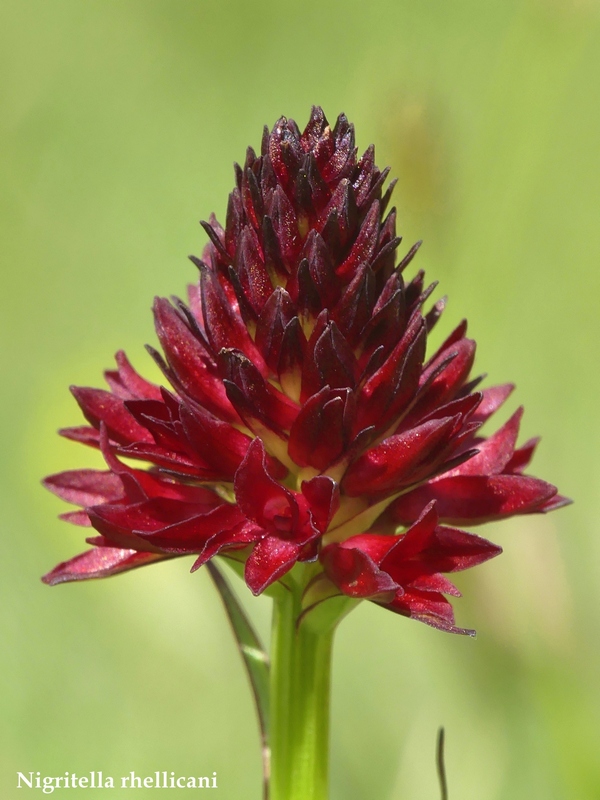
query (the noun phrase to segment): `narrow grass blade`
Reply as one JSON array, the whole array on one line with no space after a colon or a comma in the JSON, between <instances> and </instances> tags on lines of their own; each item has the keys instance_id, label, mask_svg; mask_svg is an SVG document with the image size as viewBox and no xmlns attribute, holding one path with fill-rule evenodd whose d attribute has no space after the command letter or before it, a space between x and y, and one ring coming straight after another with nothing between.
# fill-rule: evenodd
<instances>
[{"instance_id":1,"label":"narrow grass blade","mask_svg":"<svg viewBox=\"0 0 600 800\"><path fill-rule=\"evenodd\" d=\"M208 561L206 567L221 597L238 645L250 681L259 720L263 760L264 798L267 800L270 774L269 715L269 658L260 640L243 608L226 579L213 561Z\"/></svg>"},{"instance_id":2,"label":"narrow grass blade","mask_svg":"<svg viewBox=\"0 0 600 800\"><path fill-rule=\"evenodd\" d=\"M445 771L444 754L445 731L441 726L438 732L436 760L437 762L437 768L441 791L441 800L448 800L448 792L446 775Z\"/></svg>"}]
</instances>

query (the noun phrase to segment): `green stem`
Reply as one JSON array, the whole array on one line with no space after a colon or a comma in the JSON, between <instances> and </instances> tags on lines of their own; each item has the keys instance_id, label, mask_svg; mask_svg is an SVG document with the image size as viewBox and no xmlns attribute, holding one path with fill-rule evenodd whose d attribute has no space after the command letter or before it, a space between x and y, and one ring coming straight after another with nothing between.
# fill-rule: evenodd
<instances>
[{"instance_id":1,"label":"green stem","mask_svg":"<svg viewBox=\"0 0 600 800\"><path fill-rule=\"evenodd\" d=\"M293 644L295 631L296 599L292 591L283 591L280 597L273 600L273 615L272 624L270 694L271 712L271 728L270 737L271 755L270 800L285 800L289 778L289 762L291 745L290 738L292 668Z\"/></svg>"},{"instance_id":2,"label":"green stem","mask_svg":"<svg viewBox=\"0 0 600 800\"><path fill-rule=\"evenodd\" d=\"M297 683L294 728L294 742L291 769L291 782L289 800L328 800L329 738L330 692L330 679L333 630L325 632L314 632L305 626L301 626L296 637L296 667L295 678Z\"/></svg>"},{"instance_id":3,"label":"green stem","mask_svg":"<svg viewBox=\"0 0 600 800\"><path fill-rule=\"evenodd\" d=\"M328 800L329 727L331 653L334 628L316 631L304 623L299 625L300 601L294 590L284 592L281 597L274 600L272 645L271 652L271 742L272 768L270 788L270 800Z\"/></svg>"}]
</instances>

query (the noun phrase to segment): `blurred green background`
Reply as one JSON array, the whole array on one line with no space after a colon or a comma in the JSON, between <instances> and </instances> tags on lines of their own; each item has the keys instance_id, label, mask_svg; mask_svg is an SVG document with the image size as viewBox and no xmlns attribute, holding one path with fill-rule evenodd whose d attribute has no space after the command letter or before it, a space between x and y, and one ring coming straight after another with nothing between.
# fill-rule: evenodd
<instances>
[{"instance_id":1,"label":"blurred green background","mask_svg":"<svg viewBox=\"0 0 600 800\"><path fill-rule=\"evenodd\" d=\"M208 2L204 0L5 0L0 11L0 137L2 272L2 626L0 797L17 798L16 770L54 775L102 770L111 776L167 770L186 775L218 774L222 800L260 797L259 746L249 692L222 610L207 575L181 560L106 581L48 589L38 576L82 548L82 531L55 520L63 505L38 486L43 474L96 463L93 451L58 439L54 430L81 420L67 385L101 385L101 373L122 346L142 371L153 371L142 344L155 341L149 309L153 295L182 294L196 272L185 256L202 251L204 236L196 222L214 210L222 219L233 178L232 165L282 113L305 125L311 104L321 103L331 121L343 110L356 125L359 147L376 142L379 166L390 164L399 181L395 199L406 246L423 237L418 263L450 298L443 331L466 315L479 345L477 366L495 382L514 380L519 387L502 418L522 402L526 405L523 436L544 434L533 471L576 499L576 504L549 517L524 517L485 529L506 553L459 580L466 597L455 604L459 623L480 630L476 641L445 635L365 603L344 622L338 635L334 669L332 800L424 800L439 797L434 764L435 730L446 725L449 795L462 800L591 800L600 796L600 658L598 394L600 211L600 8L595 0L376 0ZM248 599L259 628L268 633L269 601ZM84 796L79 789L53 795Z\"/></svg>"}]
</instances>

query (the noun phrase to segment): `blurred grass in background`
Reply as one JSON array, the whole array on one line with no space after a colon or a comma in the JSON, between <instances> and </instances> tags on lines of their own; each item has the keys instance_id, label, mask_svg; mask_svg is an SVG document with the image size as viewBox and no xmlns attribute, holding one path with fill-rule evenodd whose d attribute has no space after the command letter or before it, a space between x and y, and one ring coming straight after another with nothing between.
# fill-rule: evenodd
<instances>
[{"instance_id":1,"label":"blurred grass in background","mask_svg":"<svg viewBox=\"0 0 600 800\"><path fill-rule=\"evenodd\" d=\"M379 163L400 178L395 198L406 246L425 238L417 263L450 299L444 331L465 315L478 342L478 367L495 382L513 380L519 385L507 411L526 404L523 437L545 435L533 471L576 499L576 505L548 517L521 518L485 530L505 548L504 556L461 578L465 598L456 603L459 622L481 631L476 641L444 635L364 603L341 627L337 640L333 704L333 800L422 800L439 797L433 764L436 728L445 724L450 795L463 800L591 800L600 794L600 668L598 490L600 480L598 406L600 148L600 8L595 0L444 0L305 3L108 0L8 0L0 12L0 137L2 269L2 577L1 797L17 797L15 771L51 773L102 771L113 776L166 770L185 775L219 773L220 797L235 800L260 797L259 747L249 692L224 616L206 573L189 574L187 561L177 561L107 581L49 590L38 576L82 548L82 532L54 519L63 506L38 486L43 474L96 463L94 452L58 439L53 431L81 419L67 384L101 385L101 371L122 346L142 371L152 369L142 344L155 341L149 309L153 295L183 294L196 272L185 256L202 250L204 237L196 222L214 210L223 219L234 159L242 161L247 144L259 147L261 127L285 113L304 125L312 103L322 104L331 121L342 110L356 123L360 148L376 142ZM260 598L248 604L263 632L268 630L269 602Z\"/></svg>"}]
</instances>

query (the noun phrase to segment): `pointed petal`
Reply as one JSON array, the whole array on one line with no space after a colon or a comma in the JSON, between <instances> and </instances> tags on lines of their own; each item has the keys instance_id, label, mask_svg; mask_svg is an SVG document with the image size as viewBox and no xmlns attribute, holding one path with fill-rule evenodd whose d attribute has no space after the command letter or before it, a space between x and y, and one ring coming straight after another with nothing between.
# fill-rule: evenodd
<instances>
[{"instance_id":1,"label":"pointed petal","mask_svg":"<svg viewBox=\"0 0 600 800\"><path fill-rule=\"evenodd\" d=\"M386 570L403 586L413 585L420 575L461 571L480 564L502 553L502 548L476 535L452 528L436 525L437 515L434 509L434 504L430 504L427 511L421 517L406 533L397 537L395 545L389 550L381 563L382 568Z\"/></svg>"},{"instance_id":2,"label":"pointed petal","mask_svg":"<svg viewBox=\"0 0 600 800\"><path fill-rule=\"evenodd\" d=\"M380 204L378 200L375 200L366 216L359 233L348 256L336 271L338 275L343 278L348 278L354 275L360 264L372 262L375 251L379 232L380 212Z\"/></svg>"},{"instance_id":3,"label":"pointed petal","mask_svg":"<svg viewBox=\"0 0 600 800\"><path fill-rule=\"evenodd\" d=\"M356 462L350 466L343 480L343 490L352 497L368 494L393 493L400 490L401 487L415 482L417 469L421 470L428 457L435 453L440 446L446 442L456 423L456 417L430 421L403 433L390 437L358 458Z\"/></svg>"},{"instance_id":4,"label":"pointed petal","mask_svg":"<svg viewBox=\"0 0 600 800\"><path fill-rule=\"evenodd\" d=\"M483 397L481 403L472 418L473 421L484 422L503 404L515 388L513 384L504 384L484 389L482 392Z\"/></svg>"},{"instance_id":5,"label":"pointed petal","mask_svg":"<svg viewBox=\"0 0 600 800\"><path fill-rule=\"evenodd\" d=\"M72 524L84 527L91 527L91 523L88 516L86 512L81 510L77 511L68 512L60 514L58 518L71 524Z\"/></svg>"},{"instance_id":6,"label":"pointed petal","mask_svg":"<svg viewBox=\"0 0 600 800\"><path fill-rule=\"evenodd\" d=\"M140 537L153 546L164 551L176 553L202 552L212 539L222 533L225 540L220 547L224 547L225 543L240 544L239 534L241 529L241 524L245 522L243 515L236 505L223 504L205 513L189 517L152 531L137 532Z\"/></svg>"},{"instance_id":7,"label":"pointed petal","mask_svg":"<svg viewBox=\"0 0 600 800\"><path fill-rule=\"evenodd\" d=\"M242 234L237 253L237 274L246 297L256 314L260 314L265 304L273 292L273 286L268 271L265 267L263 253L256 232L247 225Z\"/></svg>"},{"instance_id":8,"label":"pointed petal","mask_svg":"<svg viewBox=\"0 0 600 800\"><path fill-rule=\"evenodd\" d=\"M95 447L99 447L100 436L99 432L96 428L85 426L75 426L73 427L63 428L58 431L59 435L67 439L91 446Z\"/></svg>"},{"instance_id":9,"label":"pointed petal","mask_svg":"<svg viewBox=\"0 0 600 800\"><path fill-rule=\"evenodd\" d=\"M104 578L170 557L158 554L125 549L105 547L94 547L94 548L57 565L54 569L42 577L42 581L49 585L55 585L67 582L100 578Z\"/></svg>"},{"instance_id":10,"label":"pointed petal","mask_svg":"<svg viewBox=\"0 0 600 800\"><path fill-rule=\"evenodd\" d=\"M411 589L401 596L395 598L393 602L383 606L404 616L417 620L437 629L452 633L474 636L476 631L459 628L455 625L454 613L451 605L442 594L420 591L416 589Z\"/></svg>"},{"instance_id":11,"label":"pointed petal","mask_svg":"<svg viewBox=\"0 0 600 800\"><path fill-rule=\"evenodd\" d=\"M447 301L447 297L443 297L435 303L431 309L425 316L428 334L431 332L444 311Z\"/></svg>"},{"instance_id":12,"label":"pointed petal","mask_svg":"<svg viewBox=\"0 0 600 800\"><path fill-rule=\"evenodd\" d=\"M448 359L447 364L436 376L427 388L418 405L420 412L425 408L429 409L435 405L452 400L467 378L473 365L476 344L473 340L461 339L440 352L439 356L435 357L425 369L421 377L421 385L424 386L427 382L430 374L436 371L439 366Z\"/></svg>"},{"instance_id":13,"label":"pointed petal","mask_svg":"<svg viewBox=\"0 0 600 800\"><path fill-rule=\"evenodd\" d=\"M287 291L279 287L270 295L261 311L256 330L255 342L272 372L276 374L281 353L283 340L287 326L295 316L293 304Z\"/></svg>"},{"instance_id":14,"label":"pointed petal","mask_svg":"<svg viewBox=\"0 0 600 800\"><path fill-rule=\"evenodd\" d=\"M126 409L122 400L103 390L81 387L70 387L86 418L96 429L103 421L106 425L111 439L121 444L128 444L136 441L147 442L154 442L151 434L134 419Z\"/></svg>"},{"instance_id":15,"label":"pointed petal","mask_svg":"<svg viewBox=\"0 0 600 800\"><path fill-rule=\"evenodd\" d=\"M101 471L89 469L67 471L49 476L43 480L43 485L53 493L70 503L84 507L96 505L103 502L114 502L124 496L123 484L118 476L109 471Z\"/></svg>"},{"instance_id":16,"label":"pointed petal","mask_svg":"<svg viewBox=\"0 0 600 800\"><path fill-rule=\"evenodd\" d=\"M376 425L378 430L385 429L394 417L407 407L417 391L426 345L426 329L422 319L414 315L404 335L383 364L366 381L360 392L357 403L357 414L356 431L372 425Z\"/></svg>"},{"instance_id":17,"label":"pointed petal","mask_svg":"<svg viewBox=\"0 0 600 800\"><path fill-rule=\"evenodd\" d=\"M358 374L358 367L356 359L350 346L334 322L327 322L317 336L318 326L310 338L303 368L301 398L303 402L326 385L333 389L338 388L354 388Z\"/></svg>"},{"instance_id":18,"label":"pointed petal","mask_svg":"<svg viewBox=\"0 0 600 800\"><path fill-rule=\"evenodd\" d=\"M521 474L529 464L540 441L540 437L534 437L519 448L515 449L503 472Z\"/></svg>"},{"instance_id":19,"label":"pointed petal","mask_svg":"<svg viewBox=\"0 0 600 800\"><path fill-rule=\"evenodd\" d=\"M179 474L194 476L201 480L217 480L220 475L207 465L201 463L199 459L193 459L155 444L135 443L126 447L119 447L116 452L123 457L145 461Z\"/></svg>"},{"instance_id":20,"label":"pointed petal","mask_svg":"<svg viewBox=\"0 0 600 800\"><path fill-rule=\"evenodd\" d=\"M523 407L520 407L506 423L494 434L482 442L477 443L478 453L462 464L449 472L445 472L445 477L460 475L490 475L502 473L512 457L518 435L520 422L523 414Z\"/></svg>"},{"instance_id":21,"label":"pointed petal","mask_svg":"<svg viewBox=\"0 0 600 800\"><path fill-rule=\"evenodd\" d=\"M166 299L156 297L154 305L155 326L158 337L167 359L178 383L189 396L219 416L230 421L239 420L228 399L218 373L215 361L202 342L189 328Z\"/></svg>"},{"instance_id":22,"label":"pointed petal","mask_svg":"<svg viewBox=\"0 0 600 800\"><path fill-rule=\"evenodd\" d=\"M340 296L341 288L340 283L335 273L335 268L331 258L331 254L323 238L316 230L312 229L308 235L303 250L303 255L306 259L310 276L317 291L319 298L322 307L333 307L337 302Z\"/></svg>"},{"instance_id":23,"label":"pointed petal","mask_svg":"<svg viewBox=\"0 0 600 800\"><path fill-rule=\"evenodd\" d=\"M368 264L364 264L358 271L332 312L332 318L336 323L351 347L356 347L361 333L371 318L375 300L375 276Z\"/></svg>"},{"instance_id":24,"label":"pointed petal","mask_svg":"<svg viewBox=\"0 0 600 800\"><path fill-rule=\"evenodd\" d=\"M471 525L520 514L542 511L544 504L556 495L556 487L535 478L517 475L494 475L489 477L483 476L459 476L447 478L443 477L419 487L398 499L390 506L389 511L393 519L404 524L409 523L418 516L422 508L432 500L436 500L438 513L441 519L459 525Z\"/></svg>"},{"instance_id":25,"label":"pointed petal","mask_svg":"<svg viewBox=\"0 0 600 800\"><path fill-rule=\"evenodd\" d=\"M555 496L542 503L539 508L535 509L538 513L546 513L569 505L573 503L573 500L567 497L557 494Z\"/></svg>"},{"instance_id":26,"label":"pointed petal","mask_svg":"<svg viewBox=\"0 0 600 800\"><path fill-rule=\"evenodd\" d=\"M133 368L126 355L123 351L118 351L115 356L118 368L117 371L106 371L105 376L113 393L122 399L161 399L160 388L141 377Z\"/></svg>"},{"instance_id":27,"label":"pointed petal","mask_svg":"<svg viewBox=\"0 0 600 800\"><path fill-rule=\"evenodd\" d=\"M302 245L298 229L298 221L293 206L279 184L275 190L269 210L269 214L283 260L284 264L289 268L293 265Z\"/></svg>"},{"instance_id":28,"label":"pointed petal","mask_svg":"<svg viewBox=\"0 0 600 800\"><path fill-rule=\"evenodd\" d=\"M411 589L417 590L423 592L433 592L450 595L454 597L462 597L461 593L448 578L443 575L438 573L426 574L420 575L411 582Z\"/></svg>"},{"instance_id":29,"label":"pointed petal","mask_svg":"<svg viewBox=\"0 0 600 800\"><path fill-rule=\"evenodd\" d=\"M371 318L365 326L361 334L364 340L365 352L370 355L373 350L382 345L388 350L395 348L398 338L398 331L404 331L402 338L406 335L408 329L421 322L414 315L406 325L406 306L403 279L395 270L385 284L374 306Z\"/></svg>"},{"instance_id":30,"label":"pointed petal","mask_svg":"<svg viewBox=\"0 0 600 800\"><path fill-rule=\"evenodd\" d=\"M216 474L220 474L222 480L231 481L245 454L251 441L250 437L245 435L229 424L218 419L200 407L183 405L181 411L181 420L188 442L204 463L209 464L214 468Z\"/></svg>"},{"instance_id":31,"label":"pointed petal","mask_svg":"<svg viewBox=\"0 0 600 800\"><path fill-rule=\"evenodd\" d=\"M321 170L323 177L330 185L335 182L349 176L352 172L356 162L356 149L354 145L354 129L353 125L349 124L344 115L340 115L333 131L335 143L335 148L333 153L329 159L323 166Z\"/></svg>"},{"instance_id":32,"label":"pointed petal","mask_svg":"<svg viewBox=\"0 0 600 800\"><path fill-rule=\"evenodd\" d=\"M320 106L312 106L309 120L301 136L301 142L302 146L305 151L314 150L325 133L325 131L329 131L329 125L322 109Z\"/></svg>"},{"instance_id":33,"label":"pointed petal","mask_svg":"<svg viewBox=\"0 0 600 800\"><path fill-rule=\"evenodd\" d=\"M300 137L294 129L295 123L282 116L275 125L268 139L268 153L273 169L278 180L284 187L288 186L295 176L302 162L304 153L300 143Z\"/></svg>"},{"instance_id":34,"label":"pointed petal","mask_svg":"<svg viewBox=\"0 0 600 800\"><path fill-rule=\"evenodd\" d=\"M191 568L191 572L194 572L215 556L219 554L228 555L222 551L243 549L248 545L256 542L265 537L266 533L263 529L248 520L244 520L232 528L228 528L217 533L208 538L198 557Z\"/></svg>"},{"instance_id":35,"label":"pointed petal","mask_svg":"<svg viewBox=\"0 0 600 800\"><path fill-rule=\"evenodd\" d=\"M208 267L202 267L201 275L202 308L206 334L214 353L218 353L222 348L235 348L241 350L256 366L262 375L268 375L268 370L263 359L251 338L240 315L236 314L217 276Z\"/></svg>"}]
</instances>

